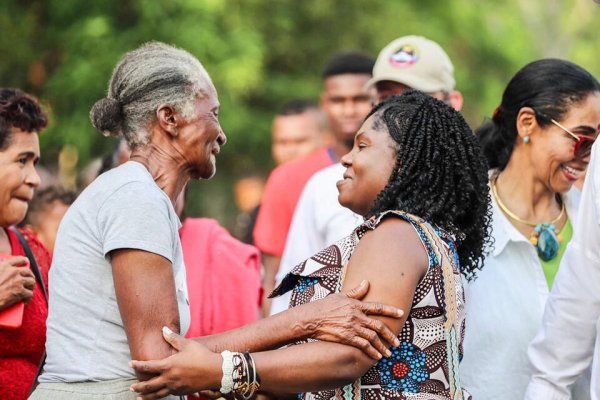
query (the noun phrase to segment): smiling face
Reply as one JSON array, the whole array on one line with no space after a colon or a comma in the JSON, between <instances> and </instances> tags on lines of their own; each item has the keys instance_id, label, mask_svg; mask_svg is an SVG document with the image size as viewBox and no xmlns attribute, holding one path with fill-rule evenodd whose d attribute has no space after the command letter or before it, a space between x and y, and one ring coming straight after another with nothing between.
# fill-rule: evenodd
<instances>
[{"instance_id":1,"label":"smiling face","mask_svg":"<svg viewBox=\"0 0 600 400\"><path fill-rule=\"evenodd\" d=\"M35 188L39 186L40 179L35 169L35 165L39 159L40 153L38 135L35 131L30 133L13 128L11 132L11 137L7 148L0 150L0 226L5 227L19 223L24 219L28 208L28 203L32 199Z\"/></svg>"},{"instance_id":2,"label":"smiling face","mask_svg":"<svg viewBox=\"0 0 600 400\"><path fill-rule=\"evenodd\" d=\"M390 136L385 126L381 123L374 123L381 117L377 114L369 117L363 124L355 137L354 144L351 152L342 157L341 162L346 168L343 179L337 182L339 194L338 199L340 204L356 213L364 216L370 211L378 195L386 186L396 163L397 149L397 144Z\"/></svg>"},{"instance_id":3,"label":"smiling face","mask_svg":"<svg viewBox=\"0 0 600 400\"><path fill-rule=\"evenodd\" d=\"M530 149L531 163L535 174L551 191L564 193L570 189L574 183L585 171L589 162L589 157L582 160L576 159L573 154L576 142L569 134L554 124L551 124L539 129L531 136ZM596 137L600 128L600 93L593 93L578 103L572 104L559 123L577 135L587 135Z\"/></svg>"},{"instance_id":4,"label":"smiling face","mask_svg":"<svg viewBox=\"0 0 600 400\"><path fill-rule=\"evenodd\" d=\"M219 109L219 104L216 91L211 83L205 97L195 100L194 114L188 121L184 121L180 127L177 135L177 139L179 150L184 159L191 178L196 179L210 179L216 173L216 157L219 153L221 148L226 142L226 137L220 125L218 117Z\"/></svg>"}]
</instances>

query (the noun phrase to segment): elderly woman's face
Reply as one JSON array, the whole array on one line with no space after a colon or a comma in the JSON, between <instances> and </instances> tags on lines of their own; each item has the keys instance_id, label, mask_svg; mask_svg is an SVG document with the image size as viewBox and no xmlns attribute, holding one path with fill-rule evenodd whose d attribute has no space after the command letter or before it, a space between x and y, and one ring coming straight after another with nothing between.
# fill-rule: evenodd
<instances>
[{"instance_id":1,"label":"elderly woman's face","mask_svg":"<svg viewBox=\"0 0 600 400\"><path fill-rule=\"evenodd\" d=\"M226 137L220 125L218 117L219 109L219 104L216 91L211 84L206 96L200 99L196 100L194 115L181 129L178 135L183 155L190 170L191 177L195 179L209 179L216 173L216 157L219 153L221 148L226 142Z\"/></svg>"},{"instance_id":2,"label":"elderly woman's face","mask_svg":"<svg viewBox=\"0 0 600 400\"><path fill-rule=\"evenodd\" d=\"M0 226L5 227L21 222L25 216L29 201L33 198L34 190L40 183L40 179L35 169L35 165L39 159L40 153L38 134L34 132L24 132L13 127L8 147L0 151Z\"/></svg>"},{"instance_id":3,"label":"elderly woman's face","mask_svg":"<svg viewBox=\"0 0 600 400\"><path fill-rule=\"evenodd\" d=\"M378 195L386 186L395 165L397 156L396 143L391 137L383 124L376 129L374 125L375 118L380 118L374 114L364 122L355 137L353 149L341 159L341 163L346 167L342 180L336 182L339 193L338 200L340 204L360 215L366 215L371 209Z\"/></svg>"}]
</instances>

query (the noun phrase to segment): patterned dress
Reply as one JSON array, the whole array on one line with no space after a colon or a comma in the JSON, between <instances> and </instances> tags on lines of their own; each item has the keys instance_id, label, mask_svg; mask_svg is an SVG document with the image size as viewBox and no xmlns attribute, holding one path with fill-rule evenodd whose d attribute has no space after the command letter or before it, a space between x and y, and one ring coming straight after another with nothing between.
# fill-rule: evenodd
<instances>
[{"instance_id":1,"label":"patterned dress","mask_svg":"<svg viewBox=\"0 0 600 400\"><path fill-rule=\"evenodd\" d=\"M356 399L377 400L381 399L418 400L453 400L470 398L462 389L458 375L458 364L462 354L462 342L464 334L464 300L462 283L458 267L458 258L452 236L417 217L401 211L386 211L378 216L367 220L346 237L295 267L275 290L272 296L293 290L290 305L292 307L320 299L340 291L346 266L360 240L367 231L376 229L384 217L400 217L413 225L428 255L429 269L417 286L409 315L399 335L400 346L391 348L392 356L382 359L353 384L334 390L300 394L300 398L321 400L340 399Z\"/></svg>"}]
</instances>

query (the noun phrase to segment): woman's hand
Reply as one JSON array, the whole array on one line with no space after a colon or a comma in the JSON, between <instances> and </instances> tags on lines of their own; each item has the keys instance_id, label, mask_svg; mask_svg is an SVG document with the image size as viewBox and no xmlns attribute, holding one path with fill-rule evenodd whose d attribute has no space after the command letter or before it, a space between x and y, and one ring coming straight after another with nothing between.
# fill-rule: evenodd
<instances>
[{"instance_id":1,"label":"woman's hand","mask_svg":"<svg viewBox=\"0 0 600 400\"><path fill-rule=\"evenodd\" d=\"M16 256L0 261L0 310L10 306L20 301L28 302L32 298L35 285L35 278L32 271L27 266L29 261L26 257Z\"/></svg>"},{"instance_id":2,"label":"woman's hand","mask_svg":"<svg viewBox=\"0 0 600 400\"><path fill-rule=\"evenodd\" d=\"M360 301L367 293L369 289L369 282L364 279L359 286L346 293L339 293L327 296L326 298L297 307L297 312L302 312L303 316L300 320L303 324L302 329L307 333L306 337L325 341L341 343L358 348L370 357L377 360L381 358L384 353L387 357L391 354L388 348L392 346L398 346L399 342L396 336L382 321L369 317L369 315L385 316L395 318L401 318L404 312L398 308L378 303Z\"/></svg>"},{"instance_id":3,"label":"woman's hand","mask_svg":"<svg viewBox=\"0 0 600 400\"><path fill-rule=\"evenodd\" d=\"M164 327L163 334L165 339L178 353L161 360L151 361L131 361L130 366L140 375L157 375L146 381L137 383L131 386L131 390L140 393L142 399L149 400L161 398L170 394L181 395L195 393L207 389L219 389L222 375L221 370L222 359L221 355L210 351L207 347L195 341L186 339Z\"/></svg>"}]
</instances>

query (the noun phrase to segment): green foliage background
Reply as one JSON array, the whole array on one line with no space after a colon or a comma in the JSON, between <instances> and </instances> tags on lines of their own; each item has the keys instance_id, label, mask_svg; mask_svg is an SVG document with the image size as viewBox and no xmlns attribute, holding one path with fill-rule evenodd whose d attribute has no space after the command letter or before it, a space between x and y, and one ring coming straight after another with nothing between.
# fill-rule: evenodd
<instances>
[{"instance_id":1,"label":"green foliage background","mask_svg":"<svg viewBox=\"0 0 600 400\"><path fill-rule=\"evenodd\" d=\"M332 52L344 49L360 49L375 54L392 39L409 34L423 35L439 42L447 51L455 65L457 86L465 96L464 115L474 128L498 105L503 88L512 75L527 62L544 57L570 58L600 77L598 27L600 6L592 0L449 0L401 0L173 0L160 2L151 0L3 0L0 4L0 86L20 87L39 96L51 113L51 124L41 137L44 164L57 164L59 152L66 146L74 147L78 154L78 166L82 167L93 158L108 153L114 143L94 130L89 123L88 113L94 101L104 96L112 69L123 53L149 40L159 40L187 49L201 60L213 78L222 104L221 121L229 140L218 161L218 175L209 182L193 183L187 214L213 216L230 227L235 215L231 184L238 177L252 173L267 174L272 165L270 154L270 124L273 115L285 101L299 96L317 99L320 91L320 69Z\"/></svg>"}]
</instances>

